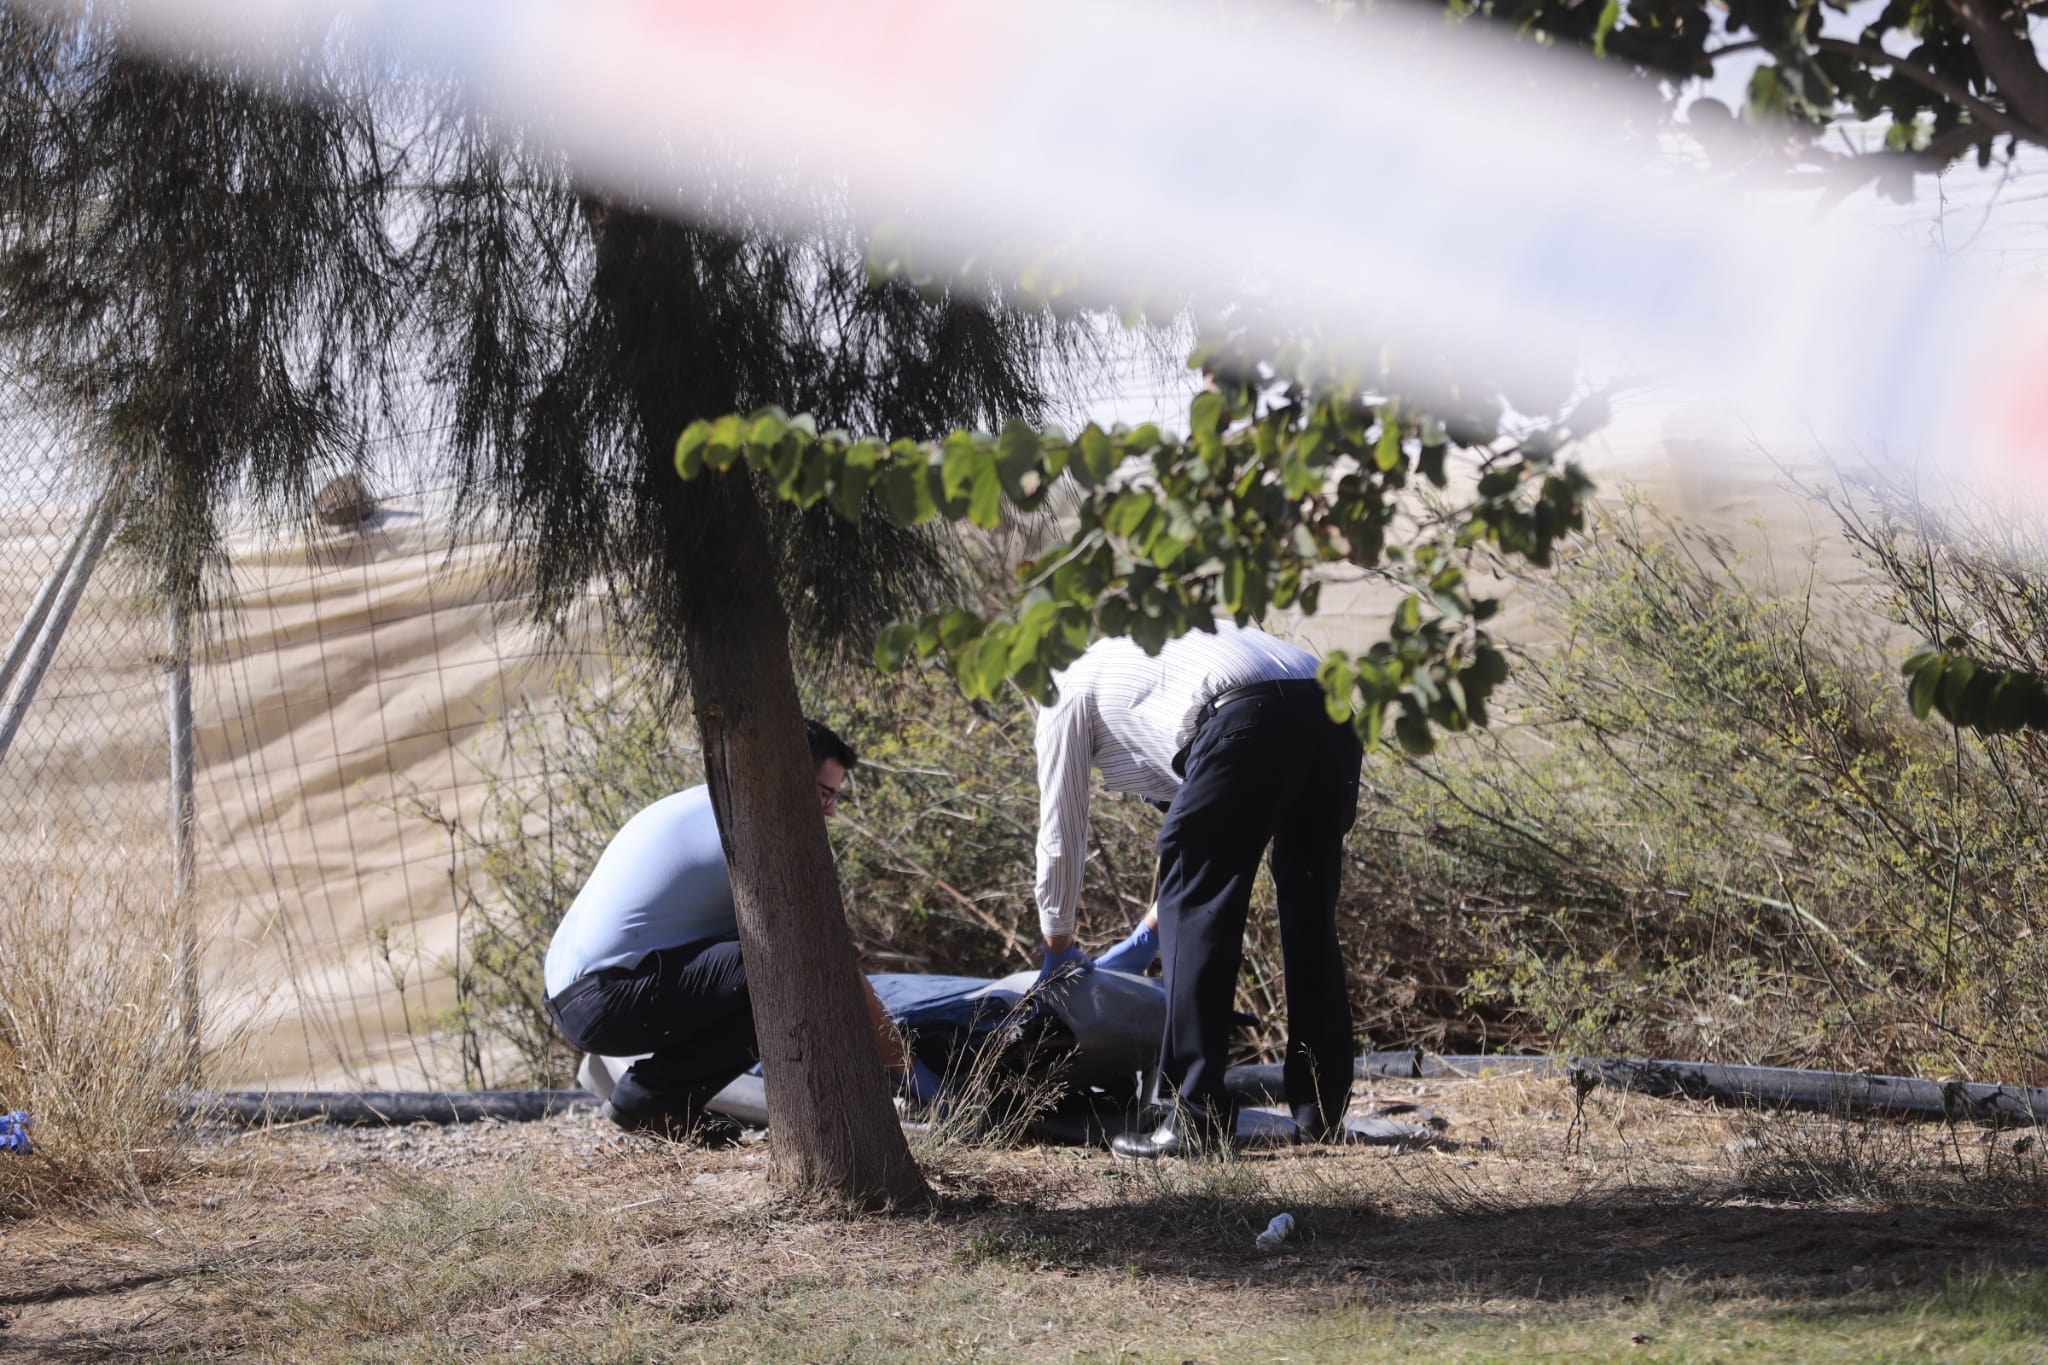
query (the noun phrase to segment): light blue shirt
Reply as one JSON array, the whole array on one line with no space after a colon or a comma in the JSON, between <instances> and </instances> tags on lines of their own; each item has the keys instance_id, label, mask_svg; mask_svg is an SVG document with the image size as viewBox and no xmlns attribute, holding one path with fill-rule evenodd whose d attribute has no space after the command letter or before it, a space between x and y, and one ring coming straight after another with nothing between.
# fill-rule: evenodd
<instances>
[{"instance_id":1,"label":"light blue shirt","mask_svg":"<svg viewBox=\"0 0 2048 1365\"><path fill-rule=\"evenodd\" d=\"M632 966L652 952L712 938L737 936L737 927L730 880L708 786L697 786L665 797L633 816L609 843L551 939L545 961L545 990L557 996L579 977L602 968Z\"/></svg>"}]
</instances>

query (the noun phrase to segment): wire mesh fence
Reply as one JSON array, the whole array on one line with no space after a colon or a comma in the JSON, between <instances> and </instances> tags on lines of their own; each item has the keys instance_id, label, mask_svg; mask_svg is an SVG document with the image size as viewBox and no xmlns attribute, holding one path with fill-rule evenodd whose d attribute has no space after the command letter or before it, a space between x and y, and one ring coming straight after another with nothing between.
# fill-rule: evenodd
<instances>
[{"instance_id":1,"label":"wire mesh fence","mask_svg":"<svg viewBox=\"0 0 2048 1365\"><path fill-rule=\"evenodd\" d=\"M214 911L215 1002L225 1024L256 1024L253 1069L269 1077L307 1066L322 1083L446 1083L452 1063L433 1042L437 1016L449 1006L458 930L458 855L422 810L473 811L493 780L511 780L521 759L503 729L515 708L546 708L557 671L608 677L613 659L599 632L578 643L541 637L527 625L527 604L488 535L455 529L445 495L423 489L384 497L365 519L319 529L310 540L271 528L251 528L238 538L234 604L199 652L194 669L201 902Z\"/></svg>"},{"instance_id":2,"label":"wire mesh fence","mask_svg":"<svg viewBox=\"0 0 2048 1365\"><path fill-rule=\"evenodd\" d=\"M101 494L102 469L72 446L60 423L15 411L0 430L0 633L10 644L0 706L10 738L0 756L0 878L115 901L134 934L190 964L194 1013L208 1041L241 1040L217 1080L379 1086L459 1083L466 1071L436 1030L453 992L463 858L425 811L472 816L490 785L522 777L505 722L547 714L564 671L602 687L620 660L594 609L558 635L531 627L529 604L487 530L460 522L448 490L420 486L372 497L341 484L312 526L243 520L232 528L233 580L216 613L191 624L189 884L180 886L174 776L174 625L118 545L119 496Z\"/></svg>"},{"instance_id":3,"label":"wire mesh fence","mask_svg":"<svg viewBox=\"0 0 2048 1365\"><path fill-rule=\"evenodd\" d=\"M0 871L9 882L107 888L132 884L169 887L169 766L165 714L166 620L135 593L105 550L117 517L89 461L82 459L58 424L29 410L0 409L6 439L0 450L0 637L11 641L0 665Z\"/></svg>"}]
</instances>

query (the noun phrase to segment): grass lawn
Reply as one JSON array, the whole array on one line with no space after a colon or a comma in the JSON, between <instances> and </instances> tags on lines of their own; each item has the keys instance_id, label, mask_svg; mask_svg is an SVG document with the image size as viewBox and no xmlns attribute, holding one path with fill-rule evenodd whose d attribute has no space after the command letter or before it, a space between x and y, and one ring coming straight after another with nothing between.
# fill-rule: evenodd
<instances>
[{"instance_id":1,"label":"grass lawn","mask_svg":"<svg viewBox=\"0 0 2048 1365\"><path fill-rule=\"evenodd\" d=\"M1430 1150L1294 1149L1210 1162L1133 1168L1091 1151L927 1143L920 1153L942 1202L919 1214L861 1218L792 1205L769 1187L761 1143L716 1152L621 1136L590 1114L530 1125L340 1132L309 1126L206 1138L188 1175L138 1201L0 1223L9 1265L0 1283L0 1355L26 1359L677 1360L1592 1360L1699 1361L2048 1360L2048 1245L2035 1216L2048 1182L2012 1134L1747 1114L1596 1092L1577 1119L1566 1082L1501 1079L1376 1087L1362 1103L1425 1103L1451 1122ZM1281 1209L1296 1215L1298 1236L1272 1253L1252 1238Z\"/></svg>"}]
</instances>

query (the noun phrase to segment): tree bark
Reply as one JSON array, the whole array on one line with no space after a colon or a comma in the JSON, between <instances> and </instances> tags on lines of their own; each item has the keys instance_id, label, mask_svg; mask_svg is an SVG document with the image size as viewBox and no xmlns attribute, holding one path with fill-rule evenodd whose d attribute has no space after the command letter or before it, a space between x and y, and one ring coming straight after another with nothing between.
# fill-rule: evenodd
<instances>
[{"instance_id":1,"label":"tree bark","mask_svg":"<svg viewBox=\"0 0 2048 1365\"><path fill-rule=\"evenodd\" d=\"M725 548L734 556L721 575L731 601L715 638L704 638L697 622L683 623L709 782L734 889L742 946L764 1068L776 1179L789 1188L870 1207L924 1204L931 1197L898 1125L858 984L856 960L816 792L764 520L743 472L716 480L727 517Z\"/></svg>"}]
</instances>

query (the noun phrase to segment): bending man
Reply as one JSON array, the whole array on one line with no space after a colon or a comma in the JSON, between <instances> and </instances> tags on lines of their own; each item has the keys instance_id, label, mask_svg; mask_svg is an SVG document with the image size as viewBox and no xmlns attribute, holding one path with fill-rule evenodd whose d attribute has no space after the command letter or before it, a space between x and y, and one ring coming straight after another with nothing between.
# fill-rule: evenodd
<instances>
[{"instance_id":1,"label":"bending man","mask_svg":"<svg viewBox=\"0 0 2048 1365\"><path fill-rule=\"evenodd\" d=\"M757 1060L756 1038L729 877L708 788L700 785L665 797L632 817L611 840L551 940L544 967L549 1010L557 1029L572 1045L599 1056L645 1056L618 1079L606 1112L619 1126L722 1142L738 1137L736 1124L706 1114L704 1104ZM830 818L856 754L838 735L817 721L805 720L821 809ZM862 981L882 1058L897 1073L908 1072L921 1099L936 1098L938 1077L912 1059L864 977Z\"/></svg>"},{"instance_id":2,"label":"bending man","mask_svg":"<svg viewBox=\"0 0 2048 1365\"><path fill-rule=\"evenodd\" d=\"M1157 1130L1116 1138L1115 1154L1134 1159L1176 1155L1231 1140L1235 1116L1222 1084L1253 879L1269 842L1277 895L1288 1022L1284 1091L1302 1135L1317 1140L1339 1135L1351 1085L1353 1044L1344 965L1334 922L1343 838L1355 819L1362 748L1351 728L1328 719L1314 655L1255 630L1219 623L1214 633L1189 632L1150 657L1127 637L1099 640L1056 679L1059 700L1039 714L1036 736L1041 794L1037 892L1047 967L1087 963L1072 936L1083 877L1091 768L1100 769L1105 787L1169 804L1159 840L1158 924L1168 1006L1159 1065L1170 1108Z\"/></svg>"}]
</instances>

